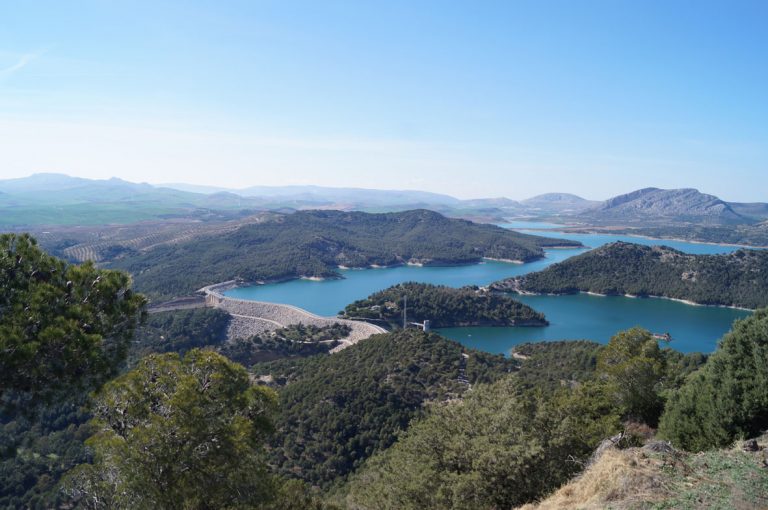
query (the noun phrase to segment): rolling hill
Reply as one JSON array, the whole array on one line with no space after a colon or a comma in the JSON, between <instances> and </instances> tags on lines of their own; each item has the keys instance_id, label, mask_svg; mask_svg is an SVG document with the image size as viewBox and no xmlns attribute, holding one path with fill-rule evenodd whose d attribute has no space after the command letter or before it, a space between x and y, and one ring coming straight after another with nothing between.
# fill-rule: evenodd
<instances>
[{"instance_id":1,"label":"rolling hill","mask_svg":"<svg viewBox=\"0 0 768 510\"><path fill-rule=\"evenodd\" d=\"M454 288L414 282L407 282L376 292L365 299L356 301L346 306L342 317L373 319L394 328L402 326L403 316L403 297L407 296L408 321L422 322L428 319L435 328L474 326L548 326L545 316L524 304L502 295L487 292L476 287Z\"/></svg>"},{"instance_id":2,"label":"rolling hill","mask_svg":"<svg viewBox=\"0 0 768 510\"><path fill-rule=\"evenodd\" d=\"M562 215L575 214L596 206L599 202L588 200L573 194L565 193L546 193L519 202L526 214L547 214Z\"/></svg>"},{"instance_id":3,"label":"rolling hill","mask_svg":"<svg viewBox=\"0 0 768 510\"><path fill-rule=\"evenodd\" d=\"M768 297L765 292L768 287L768 250L743 250L721 255L691 255L663 246L645 246L621 242L615 242L555 264L542 271L494 283L491 288L495 290L523 293L564 294L587 292L610 295L657 296L692 301L701 304L745 307L752 309L768 305Z\"/></svg>"},{"instance_id":4,"label":"rolling hill","mask_svg":"<svg viewBox=\"0 0 768 510\"><path fill-rule=\"evenodd\" d=\"M577 242L521 234L500 227L447 218L435 212L424 210L414 210L405 212L375 214L356 212L326 211L302 211L286 215L276 215L260 223L249 224L214 237L202 237L169 245L164 244L143 253L129 254L115 261L111 266L132 272L137 290L155 295L169 296L192 292L206 285L238 278L248 281L269 281L302 277L337 277L336 268L340 265L351 267L385 266L412 263L427 265L447 265L477 263L484 257L528 261L544 257L543 247L564 246L582 246Z\"/></svg>"},{"instance_id":5,"label":"rolling hill","mask_svg":"<svg viewBox=\"0 0 768 510\"><path fill-rule=\"evenodd\" d=\"M57 226L123 224L147 220L186 217L200 217L212 211L234 211L263 208L258 200L225 193L203 194L186 192L144 184L131 183L120 179L96 180L76 178L60 174L36 174L29 177L20 179L0 180L0 227L13 228L36 226Z\"/></svg>"}]
</instances>

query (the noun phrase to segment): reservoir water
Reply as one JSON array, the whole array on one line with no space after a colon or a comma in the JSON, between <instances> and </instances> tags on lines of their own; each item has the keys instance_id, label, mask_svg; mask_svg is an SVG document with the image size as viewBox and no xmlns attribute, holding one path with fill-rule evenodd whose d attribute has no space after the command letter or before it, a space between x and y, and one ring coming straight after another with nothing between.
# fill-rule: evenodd
<instances>
[{"instance_id":1,"label":"reservoir water","mask_svg":"<svg viewBox=\"0 0 768 510\"><path fill-rule=\"evenodd\" d=\"M621 241L651 246L656 245L664 245L686 253L697 254L716 254L729 253L740 248L740 246L689 242L676 240L663 240L637 236L604 234L582 234L561 232L553 230L557 225L547 223L529 222L516 222L498 225L503 227L513 229L520 232L561 239L567 239L579 241L589 248L595 248L611 242Z\"/></svg>"},{"instance_id":2,"label":"reservoir water","mask_svg":"<svg viewBox=\"0 0 768 510\"><path fill-rule=\"evenodd\" d=\"M551 326L536 328L451 328L440 330L441 334L471 347L490 352L508 354L514 345L531 341L582 339L606 342L615 332L635 326L641 326L656 333L670 333L673 339L670 346L684 352L710 352L715 349L717 340L729 329L733 321L747 316L751 312L725 308L694 306L668 300L650 298L602 297L582 294L565 296L514 296L547 316ZM391 268L355 270L340 269L343 279L318 281L300 280L232 289L225 293L231 297L295 305L320 315L333 316L348 304L392 285L409 281L414 281L459 287L466 285L485 285L498 280L539 270L584 251L580 249L548 249L545 259L526 264L487 261L474 265L443 267L402 266ZM640 244L663 244L688 253L708 254L733 252L738 247L622 236L583 234L564 234L548 230L530 233L578 240L588 247L593 248L612 241L623 240ZM547 224L518 223L504 226L521 230L525 227L546 228Z\"/></svg>"}]
</instances>

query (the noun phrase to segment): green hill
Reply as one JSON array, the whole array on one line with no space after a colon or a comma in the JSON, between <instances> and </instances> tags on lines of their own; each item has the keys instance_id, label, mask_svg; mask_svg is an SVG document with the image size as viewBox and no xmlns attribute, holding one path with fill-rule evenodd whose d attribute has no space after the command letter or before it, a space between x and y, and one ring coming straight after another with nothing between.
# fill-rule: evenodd
<instances>
[{"instance_id":1,"label":"green hill","mask_svg":"<svg viewBox=\"0 0 768 510\"><path fill-rule=\"evenodd\" d=\"M371 455L390 446L413 418L419 416L427 403L460 397L473 383L493 381L513 368L516 362L500 356L465 349L459 344L436 335L412 330L375 336L331 356L317 356L298 360L294 359L253 366L253 373L258 376L268 376L285 385L280 390L280 414L272 449L273 461L282 473L299 477L314 484L325 485L343 478Z\"/></svg>"},{"instance_id":2,"label":"green hill","mask_svg":"<svg viewBox=\"0 0 768 510\"><path fill-rule=\"evenodd\" d=\"M494 283L491 287L495 290L525 293L562 294L589 292L611 295L657 296L685 300L701 304L745 307L752 309L768 305L768 251L742 249L729 254L717 255L691 255L663 246L650 247L621 242L615 242L551 266L542 271Z\"/></svg>"},{"instance_id":3,"label":"green hill","mask_svg":"<svg viewBox=\"0 0 768 510\"><path fill-rule=\"evenodd\" d=\"M112 266L132 272L136 288L155 297L187 294L206 285L238 278L248 281L271 281L302 277L339 277L336 269L339 265L362 268L376 264L384 266L417 263L427 265L477 264L483 257L529 261L544 257L543 247L552 246L581 246L576 242L522 234L491 225L477 224L464 220L450 219L429 210L413 210L404 212L376 214L334 211L303 211L285 215L278 215L261 223L246 225L233 232L160 247L116 261Z\"/></svg>"},{"instance_id":4,"label":"green hill","mask_svg":"<svg viewBox=\"0 0 768 510\"><path fill-rule=\"evenodd\" d=\"M404 299L407 295L407 315L408 321L422 322L429 319L433 327L482 326L543 326L548 324L543 315L529 307L506 296L489 293L476 287L455 288L412 282L407 282L375 293L363 300L359 300L347 306L343 312L345 317L373 319L386 322L392 327L402 326Z\"/></svg>"}]
</instances>

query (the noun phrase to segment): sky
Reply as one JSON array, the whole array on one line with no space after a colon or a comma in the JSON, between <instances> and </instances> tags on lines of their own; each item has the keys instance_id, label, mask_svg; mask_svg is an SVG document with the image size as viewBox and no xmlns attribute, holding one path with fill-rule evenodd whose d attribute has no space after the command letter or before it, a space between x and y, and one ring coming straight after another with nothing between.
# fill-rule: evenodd
<instances>
[{"instance_id":1,"label":"sky","mask_svg":"<svg viewBox=\"0 0 768 510\"><path fill-rule=\"evenodd\" d=\"M643 187L694 187L732 201L768 201L768 1L647 0L573 1L289 1L44 1L0 2L0 178L20 177L39 172L59 172L87 178L117 177L138 182L181 182L238 188L254 185L312 184L390 189L421 189L467 198L505 196L516 200L547 192L569 192L597 200Z\"/></svg>"}]
</instances>

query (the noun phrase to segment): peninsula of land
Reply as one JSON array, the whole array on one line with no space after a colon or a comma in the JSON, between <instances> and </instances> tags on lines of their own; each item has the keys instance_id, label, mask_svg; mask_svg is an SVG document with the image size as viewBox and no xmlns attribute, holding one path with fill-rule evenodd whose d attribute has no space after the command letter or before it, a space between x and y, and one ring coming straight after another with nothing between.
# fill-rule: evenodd
<instances>
[{"instance_id":1,"label":"peninsula of land","mask_svg":"<svg viewBox=\"0 0 768 510\"><path fill-rule=\"evenodd\" d=\"M688 254L663 246L645 246L622 242L615 242L555 264L542 271L500 281L489 286L492 290L525 294L569 294L584 292L602 295L624 295L640 297L659 297L679 300L692 304L736 307L754 309L768 305L768 295L764 292L768 285L768 251L741 249L729 254L711 255Z\"/></svg>"},{"instance_id":2,"label":"peninsula of land","mask_svg":"<svg viewBox=\"0 0 768 510\"><path fill-rule=\"evenodd\" d=\"M110 263L110 267L126 270L133 275L136 288L156 300L189 294L204 286L235 279L247 282L271 282L297 278L339 278L338 267L361 268L410 264L431 265L475 264L489 258L528 262L544 257L544 248L583 246L579 242L522 234L496 226L448 218L429 210L412 210L403 212L374 214L358 212L324 211L303 211L282 215L273 215L260 222L241 226L234 231L161 245L139 253L131 253Z\"/></svg>"}]
</instances>

